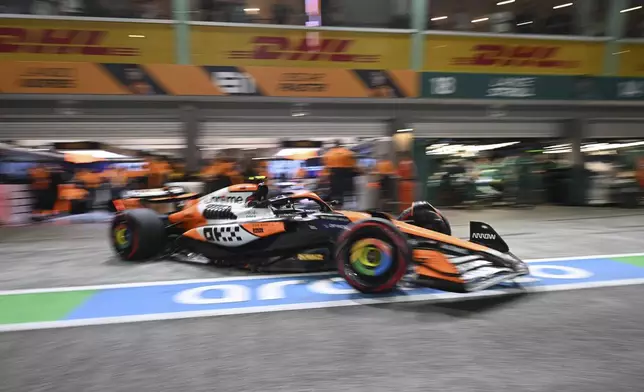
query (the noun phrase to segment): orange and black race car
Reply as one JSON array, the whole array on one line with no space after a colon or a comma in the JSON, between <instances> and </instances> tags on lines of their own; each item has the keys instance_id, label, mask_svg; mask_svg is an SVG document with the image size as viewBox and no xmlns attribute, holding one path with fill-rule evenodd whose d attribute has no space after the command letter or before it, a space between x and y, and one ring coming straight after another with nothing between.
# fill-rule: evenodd
<instances>
[{"instance_id":1,"label":"orange and black race car","mask_svg":"<svg viewBox=\"0 0 644 392\"><path fill-rule=\"evenodd\" d=\"M295 267L302 271L323 270L337 270L351 286L363 292L373 293L391 291L402 281L453 292L471 292L508 282L529 272L526 264L511 254L506 244L490 226L479 222L471 222L471 233L469 242L452 236L449 221L429 203L419 201L396 218L377 211L360 212L337 210L313 193L306 192L268 198L268 188L263 184L244 184L231 186L193 200L188 200L182 208L172 213L162 214L150 209L123 209L115 216L111 228L111 241L114 249L124 260L143 260L157 257L241 267L259 271Z\"/></svg>"}]
</instances>

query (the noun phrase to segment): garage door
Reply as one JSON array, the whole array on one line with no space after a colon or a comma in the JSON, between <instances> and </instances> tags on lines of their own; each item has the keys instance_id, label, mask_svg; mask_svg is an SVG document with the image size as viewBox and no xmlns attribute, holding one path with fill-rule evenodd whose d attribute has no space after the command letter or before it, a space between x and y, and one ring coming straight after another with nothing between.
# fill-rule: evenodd
<instances>
[{"instance_id":1,"label":"garage door","mask_svg":"<svg viewBox=\"0 0 644 392\"><path fill-rule=\"evenodd\" d=\"M412 124L415 137L439 138L503 138L520 137L524 138L539 137L557 138L563 136L564 128L563 123L557 122L544 122L536 121L532 122L510 121L487 121L483 120L475 120L458 122L451 121L420 122Z\"/></svg>"},{"instance_id":2,"label":"garage door","mask_svg":"<svg viewBox=\"0 0 644 392\"><path fill-rule=\"evenodd\" d=\"M383 122L332 122L295 121L291 122L202 122L200 144L238 146L249 144L277 144L280 139L303 140L311 140L369 138L387 136L387 125Z\"/></svg>"},{"instance_id":3,"label":"garage door","mask_svg":"<svg viewBox=\"0 0 644 392\"><path fill-rule=\"evenodd\" d=\"M71 141L93 141L106 143L125 148L170 148L185 145L185 137L183 133L183 124L178 122L62 122L4 122L0 127L0 140L10 140L17 141L24 145L36 146L54 142Z\"/></svg>"}]
</instances>

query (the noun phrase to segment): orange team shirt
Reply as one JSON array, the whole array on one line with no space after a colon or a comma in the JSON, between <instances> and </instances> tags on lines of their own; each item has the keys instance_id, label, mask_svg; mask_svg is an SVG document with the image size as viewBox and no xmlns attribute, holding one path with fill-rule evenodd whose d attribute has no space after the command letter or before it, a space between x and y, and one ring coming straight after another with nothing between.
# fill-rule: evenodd
<instances>
[{"instance_id":1,"label":"orange team shirt","mask_svg":"<svg viewBox=\"0 0 644 392\"><path fill-rule=\"evenodd\" d=\"M402 180L410 180L414 178L415 177L415 173L414 164L412 160L406 159L404 160L403 160L399 163L398 174Z\"/></svg>"},{"instance_id":2,"label":"orange team shirt","mask_svg":"<svg viewBox=\"0 0 644 392\"><path fill-rule=\"evenodd\" d=\"M49 174L46 169L39 167L30 170L30 175L33 181L33 188L39 190L43 190L49 188L50 178Z\"/></svg>"},{"instance_id":3,"label":"orange team shirt","mask_svg":"<svg viewBox=\"0 0 644 392\"><path fill-rule=\"evenodd\" d=\"M376 173L382 175L394 175L396 172L395 168L393 164L390 160L379 160L376 164Z\"/></svg>"}]
</instances>

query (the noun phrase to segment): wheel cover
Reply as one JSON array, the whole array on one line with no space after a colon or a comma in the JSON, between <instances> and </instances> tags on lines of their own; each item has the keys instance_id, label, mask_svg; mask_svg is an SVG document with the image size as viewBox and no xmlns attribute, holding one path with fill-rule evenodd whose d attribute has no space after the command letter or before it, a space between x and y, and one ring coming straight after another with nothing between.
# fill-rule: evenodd
<instances>
[{"instance_id":1,"label":"wheel cover","mask_svg":"<svg viewBox=\"0 0 644 392\"><path fill-rule=\"evenodd\" d=\"M351 247L349 261L351 265L357 273L368 276L379 276L385 274L391 267L393 263L392 247L384 241L373 238L366 238L358 241Z\"/></svg>"},{"instance_id":2,"label":"wheel cover","mask_svg":"<svg viewBox=\"0 0 644 392\"><path fill-rule=\"evenodd\" d=\"M132 238L131 232L128 227L125 223L122 223L116 226L115 226L113 230L114 240L116 247L121 251L125 250L131 246Z\"/></svg>"}]
</instances>

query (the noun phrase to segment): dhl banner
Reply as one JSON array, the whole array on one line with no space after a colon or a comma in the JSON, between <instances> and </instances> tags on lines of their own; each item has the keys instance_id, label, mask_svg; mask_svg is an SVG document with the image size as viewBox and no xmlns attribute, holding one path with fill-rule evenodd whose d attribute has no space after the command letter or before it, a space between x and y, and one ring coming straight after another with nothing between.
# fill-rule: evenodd
<instances>
[{"instance_id":1,"label":"dhl banner","mask_svg":"<svg viewBox=\"0 0 644 392\"><path fill-rule=\"evenodd\" d=\"M625 44L621 44L618 52L611 54L619 57L619 76L626 77L644 77L644 43L629 43Z\"/></svg>"},{"instance_id":2,"label":"dhl banner","mask_svg":"<svg viewBox=\"0 0 644 392\"><path fill-rule=\"evenodd\" d=\"M158 23L104 22L69 20L0 19L0 60L104 62L109 63L173 63L175 54L173 25Z\"/></svg>"},{"instance_id":3,"label":"dhl banner","mask_svg":"<svg viewBox=\"0 0 644 392\"><path fill-rule=\"evenodd\" d=\"M418 82L416 73L408 70L365 70L260 67L201 66L181 65L60 62L32 62L9 61L0 63L3 71L0 75L0 94L136 94L141 95L214 96L239 95L285 97L366 97L401 98L418 96Z\"/></svg>"},{"instance_id":4,"label":"dhl banner","mask_svg":"<svg viewBox=\"0 0 644 392\"><path fill-rule=\"evenodd\" d=\"M236 66L262 66L367 69L407 69L410 59L411 41L407 34L333 31L316 31L293 29L216 27L194 25L191 32L192 63L200 65L214 64Z\"/></svg>"},{"instance_id":5,"label":"dhl banner","mask_svg":"<svg viewBox=\"0 0 644 392\"><path fill-rule=\"evenodd\" d=\"M599 75L602 71L602 65L604 44L596 41L578 41L511 38L437 35L426 36L425 47L425 59L424 66L425 70L435 72L451 72L547 75Z\"/></svg>"}]
</instances>

